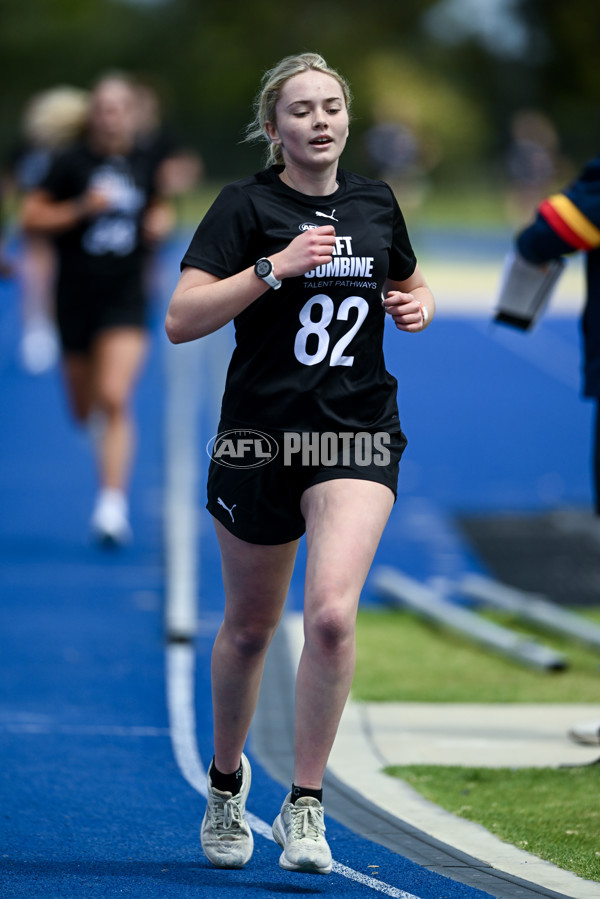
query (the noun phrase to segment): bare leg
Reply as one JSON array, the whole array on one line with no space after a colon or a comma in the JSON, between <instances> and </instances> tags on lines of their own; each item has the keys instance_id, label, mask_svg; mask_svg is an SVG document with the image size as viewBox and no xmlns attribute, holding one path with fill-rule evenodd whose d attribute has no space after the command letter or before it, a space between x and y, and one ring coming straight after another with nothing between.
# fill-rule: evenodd
<instances>
[{"instance_id":1,"label":"bare leg","mask_svg":"<svg viewBox=\"0 0 600 899\"><path fill-rule=\"evenodd\" d=\"M134 427L130 409L131 395L145 356L147 345L147 336L143 330L136 328L114 328L101 333L95 341L92 354L95 404L105 417L104 426L100 447L100 478L102 486L124 490L126 488L134 445Z\"/></svg>"},{"instance_id":2,"label":"bare leg","mask_svg":"<svg viewBox=\"0 0 600 899\"><path fill-rule=\"evenodd\" d=\"M54 320L55 315L54 310L53 293L55 272L55 251L51 241L46 237L36 234L23 235L20 272L21 304L23 331L21 346L21 357L26 370L33 374L39 374L51 368L57 361L59 354L59 347Z\"/></svg>"},{"instance_id":3,"label":"bare leg","mask_svg":"<svg viewBox=\"0 0 600 899\"><path fill-rule=\"evenodd\" d=\"M68 400L73 415L78 423L85 424L88 420L94 404L93 387L93 365L90 357L82 353L67 353L64 358L63 364Z\"/></svg>"},{"instance_id":4,"label":"bare leg","mask_svg":"<svg viewBox=\"0 0 600 899\"><path fill-rule=\"evenodd\" d=\"M344 479L314 485L304 493L302 503L307 525L307 542L308 552L305 588L304 623L305 641L296 682L296 707L294 784L319 789L353 677L355 660L355 620L360 594L393 504L393 494L387 487L373 482Z\"/></svg>"},{"instance_id":5,"label":"bare leg","mask_svg":"<svg viewBox=\"0 0 600 899\"><path fill-rule=\"evenodd\" d=\"M256 706L267 648L281 618L294 565L298 541L274 546L255 545L240 540L215 520L215 527L221 550L223 577L226 599L224 619L215 641L212 656L212 686L214 729L215 763L218 770L224 773L231 773L237 769Z\"/></svg>"},{"instance_id":6,"label":"bare leg","mask_svg":"<svg viewBox=\"0 0 600 899\"><path fill-rule=\"evenodd\" d=\"M53 286L56 266L55 259L56 254L51 240L41 235L35 234L29 234L24 238L21 259L21 286L23 322L26 327L41 320L50 322L54 319L53 298Z\"/></svg>"}]
</instances>

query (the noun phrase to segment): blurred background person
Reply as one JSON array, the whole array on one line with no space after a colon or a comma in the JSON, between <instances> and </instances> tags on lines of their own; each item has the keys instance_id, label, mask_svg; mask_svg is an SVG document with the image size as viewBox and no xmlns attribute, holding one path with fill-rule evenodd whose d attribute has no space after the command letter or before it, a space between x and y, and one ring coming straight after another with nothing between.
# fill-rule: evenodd
<instances>
[{"instance_id":1,"label":"blurred background person","mask_svg":"<svg viewBox=\"0 0 600 899\"><path fill-rule=\"evenodd\" d=\"M508 181L508 190L507 201L509 218L516 222L527 221L534 214L539 201L557 185L557 179L564 177L564 164L559 151L559 140L557 132L551 120L540 110L524 108L516 111L511 118L509 142L505 158L505 171Z\"/></svg>"},{"instance_id":2,"label":"blurred background person","mask_svg":"<svg viewBox=\"0 0 600 899\"><path fill-rule=\"evenodd\" d=\"M127 488L134 447L134 424L130 407L133 390L146 354L148 305L145 271L146 251L168 236L174 217L157 184L157 160L137 143L136 86L126 75L115 73L102 77L92 90L85 139L54 160L41 184L26 195L22 209L22 226L29 232L53 237L57 253L57 317L68 397L76 421L89 426L97 449L100 487L91 522L92 532L105 545L125 544L131 537Z\"/></svg>"},{"instance_id":3,"label":"blurred background person","mask_svg":"<svg viewBox=\"0 0 600 899\"><path fill-rule=\"evenodd\" d=\"M586 164L571 184L559 192L544 199L539 206L535 219L516 237L516 247L521 256L530 263L541 265L551 260L579 251L586 253L586 297L582 316L583 354L583 395L596 401L596 409L592 443L592 460L595 515L600 517L600 154ZM569 729L568 736L575 742L590 745L600 745L600 716L595 720L578 722Z\"/></svg>"},{"instance_id":4,"label":"blurred background person","mask_svg":"<svg viewBox=\"0 0 600 899\"><path fill-rule=\"evenodd\" d=\"M135 138L136 146L147 158L156 171L155 180L157 189L160 195L171 200L173 204L173 213L179 218L177 206L179 201L192 191L203 176L204 170L202 159L196 151L183 146L174 132L164 123L162 105L157 89L147 81L136 78L133 85L135 92ZM147 258L145 276L150 284L162 278L163 274L160 267L155 264L157 243L145 244L144 250Z\"/></svg>"},{"instance_id":5,"label":"blurred background person","mask_svg":"<svg viewBox=\"0 0 600 899\"><path fill-rule=\"evenodd\" d=\"M583 394L596 402L596 412L593 445L593 483L596 515L600 517L600 154L587 164L572 183L561 191L546 198L540 203L535 219L516 237L516 248L521 257L531 264L541 266L551 260L579 251L586 252L586 297L582 320L583 344Z\"/></svg>"},{"instance_id":6,"label":"blurred background person","mask_svg":"<svg viewBox=\"0 0 600 899\"><path fill-rule=\"evenodd\" d=\"M74 141L81 138L87 118L89 97L88 92L68 85L61 85L35 94L26 105L22 120L22 140L11 155L9 179L12 190L19 196L40 185L49 170L53 159ZM58 361L59 347L55 324L54 282L55 278L55 255L52 243L44 233L24 231L20 236L17 271L20 283L20 304L22 320L22 336L20 346L20 358L25 370L32 374L42 374Z\"/></svg>"},{"instance_id":7,"label":"blurred background person","mask_svg":"<svg viewBox=\"0 0 600 899\"><path fill-rule=\"evenodd\" d=\"M14 267L6 248L5 204L4 199L4 184L0 181L0 278L4 279L11 278L14 274Z\"/></svg>"},{"instance_id":8,"label":"blurred background person","mask_svg":"<svg viewBox=\"0 0 600 899\"><path fill-rule=\"evenodd\" d=\"M203 175L203 164L200 155L195 151L183 146L175 134L164 124L159 94L151 84L139 79L135 85L136 101L136 142L142 150L155 160L157 168L157 182L162 194L168 197L180 197L194 188Z\"/></svg>"},{"instance_id":9,"label":"blurred background person","mask_svg":"<svg viewBox=\"0 0 600 899\"><path fill-rule=\"evenodd\" d=\"M430 185L430 173L438 161L438 157L432 146L426 144L419 134L417 128L409 124L408 120L401 121L383 120L373 124L366 133L364 138L367 154L379 178L389 182L403 207L414 211L420 208L428 192Z\"/></svg>"}]
</instances>

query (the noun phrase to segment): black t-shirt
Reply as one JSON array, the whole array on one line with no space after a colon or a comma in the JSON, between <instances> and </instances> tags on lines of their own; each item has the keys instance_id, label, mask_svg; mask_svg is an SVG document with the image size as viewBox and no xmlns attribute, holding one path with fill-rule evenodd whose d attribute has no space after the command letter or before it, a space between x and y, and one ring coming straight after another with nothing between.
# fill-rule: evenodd
<instances>
[{"instance_id":1,"label":"black t-shirt","mask_svg":"<svg viewBox=\"0 0 600 899\"><path fill-rule=\"evenodd\" d=\"M385 315L381 302L385 278L401 281L413 274L416 262L401 212L388 184L338 170L338 190L328 197L306 196L288 187L277 177L282 168L276 166L224 188L199 226L181 263L226 278L253 265L258 258L283 250L301 231L331 223L336 229L336 245L332 262L298 277L285 279L278 290L270 289L235 318L236 345L229 368L221 413L229 423L278 430L377 430L397 426L396 380L386 371L382 347Z\"/></svg>"},{"instance_id":2,"label":"black t-shirt","mask_svg":"<svg viewBox=\"0 0 600 899\"><path fill-rule=\"evenodd\" d=\"M79 223L74 227L60 233L55 239L62 275L86 276L135 275L141 272L144 259L141 225L144 213L155 193L154 182L156 165L150 156L137 148L127 155L100 156L81 143L57 157L40 186L58 201L81 197L89 188L96 187L107 191L111 199L111 205L107 211Z\"/></svg>"}]
</instances>

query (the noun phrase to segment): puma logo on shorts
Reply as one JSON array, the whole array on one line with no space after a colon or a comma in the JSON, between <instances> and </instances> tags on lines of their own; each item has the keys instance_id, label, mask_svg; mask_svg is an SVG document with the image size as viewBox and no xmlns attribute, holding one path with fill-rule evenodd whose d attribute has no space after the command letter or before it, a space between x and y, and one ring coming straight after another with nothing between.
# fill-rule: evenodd
<instances>
[{"instance_id":1,"label":"puma logo on shorts","mask_svg":"<svg viewBox=\"0 0 600 899\"><path fill-rule=\"evenodd\" d=\"M226 510L229 514L233 523L235 520L233 515L233 511L236 507L236 503L229 508L222 499L223 498L219 497L217 499L218 504Z\"/></svg>"}]
</instances>

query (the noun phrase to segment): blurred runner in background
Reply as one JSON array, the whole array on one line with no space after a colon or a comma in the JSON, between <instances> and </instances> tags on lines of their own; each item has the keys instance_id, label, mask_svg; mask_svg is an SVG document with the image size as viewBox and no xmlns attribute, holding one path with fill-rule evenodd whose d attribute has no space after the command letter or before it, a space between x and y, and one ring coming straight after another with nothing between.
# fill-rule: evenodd
<instances>
[{"instance_id":1,"label":"blurred runner in background","mask_svg":"<svg viewBox=\"0 0 600 899\"><path fill-rule=\"evenodd\" d=\"M146 354L148 305L145 264L147 250L166 237L173 225L172 209L162 196L157 182L157 158L137 145L136 85L123 74L110 74L100 79L92 91L85 139L56 158L42 182L24 197L22 225L29 233L53 237L57 253L57 315L69 401L76 420L90 427L97 448L100 487L92 518L92 531L103 544L123 544L130 539L127 487L134 446L134 425L130 405L134 387Z\"/></svg>"},{"instance_id":2,"label":"blurred runner in background","mask_svg":"<svg viewBox=\"0 0 600 899\"><path fill-rule=\"evenodd\" d=\"M26 106L22 121L22 141L9 159L11 189L19 196L39 186L48 172L53 159L76 140L81 138L87 120L89 93L72 86L63 85L35 94ZM17 268L20 284L20 299L23 331L20 347L20 357L24 368L31 374L40 374L51 368L58 360L59 346L55 323L55 284L56 262L53 244L45 233L24 231L21 235Z\"/></svg>"}]
</instances>

